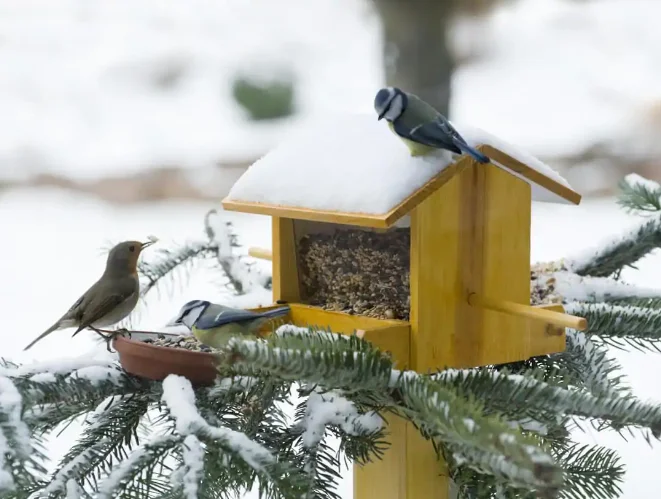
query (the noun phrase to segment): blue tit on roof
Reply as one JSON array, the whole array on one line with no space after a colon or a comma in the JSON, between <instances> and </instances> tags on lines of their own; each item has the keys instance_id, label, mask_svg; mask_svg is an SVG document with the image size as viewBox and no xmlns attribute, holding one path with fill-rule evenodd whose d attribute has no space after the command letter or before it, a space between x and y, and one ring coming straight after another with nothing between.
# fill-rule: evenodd
<instances>
[{"instance_id":1,"label":"blue tit on roof","mask_svg":"<svg viewBox=\"0 0 661 499\"><path fill-rule=\"evenodd\" d=\"M214 348L220 348L225 347L232 337L241 336L248 338L256 336L263 325L272 319L285 316L290 312L289 306L285 306L262 312L256 312L228 307L202 300L192 300L183 306L176 317L169 322L166 326L184 325L189 328L197 340L204 344Z\"/></svg>"},{"instance_id":2,"label":"blue tit on roof","mask_svg":"<svg viewBox=\"0 0 661 499\"><path fill-rule=\"evenodd\" d=\"M374 107L379 120L385 118L388 122L390 129L404 141L413 156L420 156L428 154L435 149L444 149L457 154L467 154L480 163L490 163L489 158L485 155L467 144L465 140L445 117L434 108L423 100L413 94L407 93L396 87L388 87L378 90L374 100Z\"/></svg>"}]
</instances>

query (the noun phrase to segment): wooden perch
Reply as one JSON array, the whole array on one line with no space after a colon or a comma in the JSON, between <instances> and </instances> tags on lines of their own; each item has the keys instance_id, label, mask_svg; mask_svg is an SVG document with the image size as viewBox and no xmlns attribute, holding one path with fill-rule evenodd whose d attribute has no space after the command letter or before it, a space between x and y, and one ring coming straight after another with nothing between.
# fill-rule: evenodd
<instances>
[{"instance_id":1,"label":"wooden perch","mask_svg":"<svg viewBox=\"0 0 661 499\"><path fill-rule=\"evenodd\" d=\"M256 258L265 260L272 261L272 251L268 249L255 247L248 248L248 254L253 257Z\"/></svg>"},{"instance_id":2,"label":"wooden perch","mask_svg":"<svg viewBox=\"0 0 661 499\"><path fill-rule=\"evenodd\" d=\"M583 318L528 305L521 304L508 301L490 299L472 292L468 298L468 303L473 306L517 316L523 317L548 323L559 327L575 329L579 331L584 331L587 327L587 320Z\"/></svg>"}]
</instances>

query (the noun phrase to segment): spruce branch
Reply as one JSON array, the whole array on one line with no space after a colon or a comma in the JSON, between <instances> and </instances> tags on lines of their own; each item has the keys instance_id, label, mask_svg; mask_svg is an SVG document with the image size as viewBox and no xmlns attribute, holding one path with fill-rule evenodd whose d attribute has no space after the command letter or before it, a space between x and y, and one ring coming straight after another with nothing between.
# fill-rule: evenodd
<instances>
[{"instance_id":1,"label":"spruce branch","mask_svg":"<svg viewBox=\"0 0 661 499\"><path fill-rule=\"evenodd\" d=\"M568 270L582 276L607 277L620 272L623 268L632 266L638 261L650 253L661 245L661 215L654 215L626 232L601 243L597 246L574 257L565 260Z\"/></svg>"},{"instance_id":2,"label":"spruce branch","mask_svg":"<svg viewBox=\"0 0 661 499\"><path fill-rule=\"evenodd\" d=\"M195 395L189 380L180 376L170 375L163 382L163 392L162 399L175 425L175 432L183 437L194 435L202 441L219 446L223 449L229 461L236 467L245 470L241 473L236 471L235 475L239 480L248 473L259 477L261 482L271 482L282 497L291 497L287 494L300 494L305 478L296 468L287 463L279 462L271 451L248 437L243 433L226 427L210 425L200 414L196 406ZM253 480L253 476L245 480L237 486L248 486ZM267 484L263 486L264 490L268 488Z\"/></svg>"},{"instance_id":3,"label":"spruce branch","mask_svg":"<svg viewBox=\"0 0 661 499\"><path fill-rule=\"evenodd\" d=\"M560 499L616 499L622 492L619 486L623 481L624 469L614 451L602 447L573 444L556 453L555 457L564 471L564 478L565 484L560 494Z\"/></svg>"},{"instance_id":4,"label":"spruce branch","mask_svg":"<svg viewBox=\"0 0 661 499\"><path fill-rule=\"evenodd\" d=\"M577 301L591 301L595 302L612 301L633 298L658 298L661 294L659 289L644 288L606 277L583 276L570 272L563 271L552 273L551 278L555 291L561 295L566 302ZM548 276L544 276L539 279L548 279Z\"/></svg>"},{"instance_id":5,"label":"spruce branch","mask_svg":"<svg viewBox=\"0 0 661 499\"><path fill-rule=\"evenodd\" d=\"M503 478L515 486L552 492L560 486L562 478L561 470L556 466L549 454L539 447L539 440L511 428L505 420L496 415L486 416L483 408L474 398L461 397L453 390L426 377L410 376L401 376L397 384L402 394L403 405L398 409L415 423L427 437L447 447L454 460L481 472Z\"/></svg>"},{"instance_id":6,"label":"spruce branch","mask_svg":"<svg viewBox=\"0 0 661 499\"><path fill-rule=\"evenodd\" d=\"M656 182L647 179L637 174L629 174L618 184L621 192L618 198L618 204L628 211L631 212L653 213L661 210L661 186Z\"/></svg>"},{"instance_id":7,"label":"spruce branch","mask_svg":"<svg viewBox=\"0 0 661 499\"><path fill-rule=\"evenodd\" d=\"M569 390L540 380L542 373L528 372L525 376L511 375L501 372L497 374L484 370L447 370L434 375L435 380L445 386L451 386L461 393L470 393L484 402L488 406L494 405L507 414L507 406L514 408L524 407L538 415L545 414L549 416L564 414L605 421L615 428L629 427L643 429L649 428L657 439L661 433L661 407L640 401L628 393L605 393L596 395L576 390Z\"/></svg>"},{"instance_id":8,"label":"spruce branch","mask_svg":"<svg viewBox=\"0 0 661 499\"><path fill-rule=\"evenodd\" d=\"M329 339L327 330L318 335L311 330L309 335L276 336L266 341L230 340L228 356L221 356L221 360L231 361L236 365L249 365L253 368L287 379L297 379L329 388L340 389L349 393L375 392L372 397L391 410L411 420L438 443L443 443L480 471L507 477L511 480L529 487L554 488L558 482L558 472L548 456L534 445L539 441L522 435L496 416L484 416L482 407L474 401L460 398L453 391L418 376L400 373L392 387L394 377L391 360L372 345L354 336L342 338ZM387 401L388 388L396 389L397 404L394 397ZM349 356L347 349L353 343L355 352ZM503 452L507 454L508 460L502 461Z\"/></svg>"},{"instance_id":9,"label":"spruce branch","mask_svg":"<svg viewBox=\"0 0 661 499\"><path fill-rule=\"evenodd\" d=\"M661 310L631 306L613 305L605 303L573 303L569 309L570 313L584 317L588 320L589 328L586 333L592 335L595 340L600 340L605 344L622 350L628 346L640 351L646 351L661 352Z\"/></svg>"},{"instance_id":10,"label":"spruce branch","mask_svg":"<svg viewBox=\"0 0 661 499\"><path fill-rule=\"evenodd\" d=\"M145 278L147 282L142 287L141 296L146 296L150 291L158 286L164 279L169 277L171 283L176 281L181 283L181 278L186 276L196 260L210 258L216 256L217 247L213 241L193 241L167 249L163 248L158 250L156 258L140 261L138 265L138 271L141 276Z\"/></svg>"}]
</instances>

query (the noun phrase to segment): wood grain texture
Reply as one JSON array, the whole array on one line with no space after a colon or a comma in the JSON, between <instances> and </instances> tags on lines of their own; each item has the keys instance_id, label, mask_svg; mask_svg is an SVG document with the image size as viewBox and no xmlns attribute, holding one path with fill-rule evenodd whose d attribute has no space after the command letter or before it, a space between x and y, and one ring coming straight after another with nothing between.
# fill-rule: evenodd
<instances>
[{"instance_id":1,"label":"wood grain texture","mask_svg":"<svg viewBox=\"0 0 661 499\"><path fill-rule=\"evenodd\" d=\"M283 300L289 302L295 302L299 301L301 296L298 271L297 266L296 247L294 233L293 220L285 218L273 217L272 220L272 283L273 297L274 301Z\"/></svg>"},{"instance_id":2,"label":"wood grain texture","mask_svg":"<svg viewBox=\"0 0 661 499\"><path fill-rule=\"evenodd\" d=\"M566 347L566 335L565 328L561 327L554 327L546 323L538 321L528 321L530 340L530 348L529 355L532 356L546 355L565 351ZM540 305L533 307L543 310L548 310L556 312L563 313L565 308L560 304L551 304L549 305Z\"/></svg>"},{"instance_id":3,"label":"wood grain texture","mask_svg":"<svg viewBox=\"0 0 661 499\"><path fill-rule=\"evenodd\" d=\"M478 179L474 192L478 200L478 211L474 220L474 233L471 245L475 261L479 262L481 276L469 285L465 297L466 301L470 292L526 305L530 305L530 248L531 214L531 186L524 181L493 165L476 165L475 171ZM527 358L530 347L527 319L494 311L470 307L468 314L480 316L480 326L470 330L470 341L462 343L462 349L457 358L461 365L472 366L518 361Z\"/></svg>"},{"instance_id":4,"label":"wood grain texture","mask_svg":"<svg viewBox=\"0 0 661 499\"><path fill-rule=\"evenodd\" d=\"M476 307L538 321L548 325L564 328L572 328L582 332L587 328L587 319L552 310L547 307L532 306L499 299L495 299L472 293L468 299L470 305Z\"/></svg>"},{"instance_id":5,"label":"wood grain texture","mask_svg":"<svg viewBox=\"0 0 661 499\"><path fill-rule=\"evenodd\" d=\"M345 334L350 334L357 330L367 330L379 328L383 328L387 326L402 326L408 328L409 324L405 321L381 319L358 315L352 315L342 312L337 311L325 310L319 307L297 303L289 303L291 310L291 321L298 326L315 326L324 327L331 326L332 331Z\"/></svg>"},{"instance_id":6,"label":"wood grain texture","mask_svg":"<svg viewBox=\"0 0 661 499\"><path fill-rule=\"evenodd\" d=\"M538 185L568 201L576 205L580 204L581 198L580 194L538 171L512 157L500 150L490 145L481 145L477 148L495 162L519 174L530 181Z\"/></svg>"}]
</instances>

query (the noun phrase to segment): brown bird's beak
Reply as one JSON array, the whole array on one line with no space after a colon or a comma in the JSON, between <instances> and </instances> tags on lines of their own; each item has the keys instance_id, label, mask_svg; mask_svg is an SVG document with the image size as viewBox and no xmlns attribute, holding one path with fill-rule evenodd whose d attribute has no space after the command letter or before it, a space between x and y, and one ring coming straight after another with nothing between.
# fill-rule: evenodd
<instances>
[{"instance_id":1,"label":"brown bird's beak","mask_svg":"<svg viewBox=\"0 0 661 499\"><path fill-rule=\"evenodd\" d=\"M154 237L150 237L148 241L146 242L141 243L141 251L150 246L154 244L158 241L158 239Z\"/></svg>"}]
</instances>

